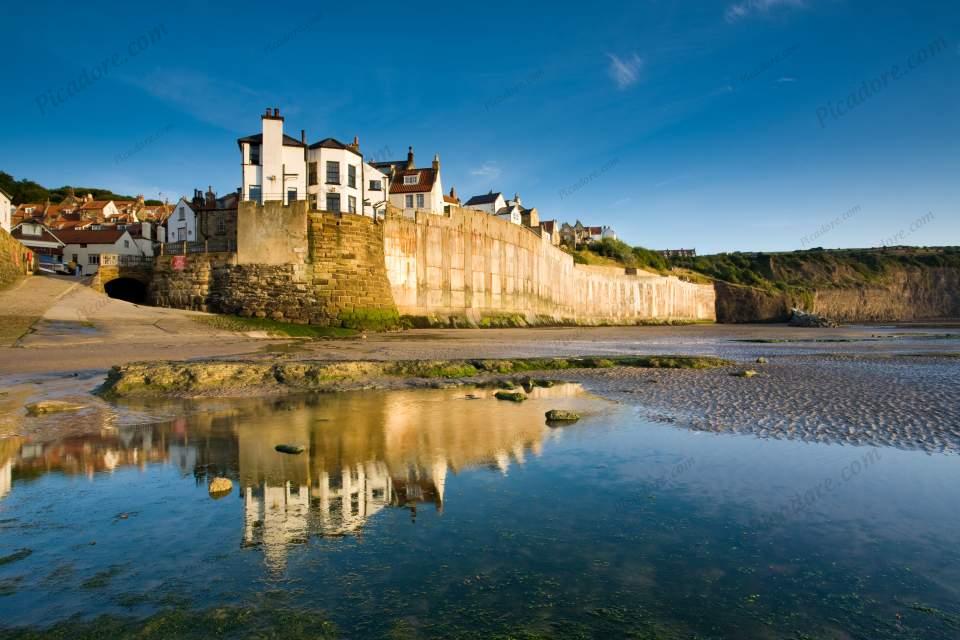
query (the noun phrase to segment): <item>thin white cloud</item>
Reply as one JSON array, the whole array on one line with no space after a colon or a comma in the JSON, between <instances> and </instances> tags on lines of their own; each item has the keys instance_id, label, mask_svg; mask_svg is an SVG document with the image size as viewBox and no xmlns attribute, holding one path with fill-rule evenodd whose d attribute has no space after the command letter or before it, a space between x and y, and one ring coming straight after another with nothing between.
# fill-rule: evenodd
<instances>
[{"instance_id":1,"label":"thin white cloud","mask_svg":"<svg viewBox=\"0 0 960 640\"><path fill-rule=\"evenodd\" d=\"M618 88L622 90L627 88L638 82L640 73L645 63L643 59L635 53L623 59L614 54L607 54L610 61L608 71Z\"/></svg>"},{"instance_id":2,"label":"thin white cloud","mask_svg":"<svg viewBox=\"0 0 960 640\"><path fill-rule=\"evenodd\" d=\"M794 77L784 76L783 77L779 77L777 80L778 83L793 83L797 81L798 80Z\"/></svg>"},{"instance_id":3,"label":"thin white cloud","mask_svg":"<svg viewBox=\"0 0 960 640\"><path fill-rule=\"evenodd\" d=\"M758 15L764 15L768 14L772 11L782 8L792 8L797 9L806 7L806 0L743 0L728 6L725 12L725 18L727 22L732 23Z\"/></svg>"},{"instance_id":4,"label":"thin white cloud","mask_svg":"<svg viewBox=\"0 0 960 640\"><path fill-rule=\"evenodd\" d=\"M491 161L485 161L482 165L471 170L471 175L492 179L499 178L502 172L495 162Z\"/></svg>"}]
</instances>

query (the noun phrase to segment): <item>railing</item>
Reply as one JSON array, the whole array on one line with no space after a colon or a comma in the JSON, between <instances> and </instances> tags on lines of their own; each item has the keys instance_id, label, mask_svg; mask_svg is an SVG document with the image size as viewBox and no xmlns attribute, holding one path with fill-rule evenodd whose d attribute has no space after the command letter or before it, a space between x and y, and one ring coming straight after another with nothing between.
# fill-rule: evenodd
<instances>
[{"instance_id":1,"label":"railing","mask_svg":"<svg viewBox=\"0 0 960 640\"><path fill-rule=\"evenodd\" d=\"M314 195L316 194L297 193L295 198L289 200L287 192L273 192L269 193L261 193L259 197L252 197L248 194L240 193L240 201L249 201L261 204L265 202L280 202L305 201L309 199L309 195Z\"/></svg>"},{"instance_id":2,"label":"railing","mask_svg":"<svg viewBox=\"0 0 960 640\"><path fill-rule=\"evenodd\" d=\"M185 241L164 243L160 245L160 255L178 255L199 254L215 252L236 252L237 248L237 241L233 238L212 238L204 241L192 242Z\"/></svg>"}]
</instances>

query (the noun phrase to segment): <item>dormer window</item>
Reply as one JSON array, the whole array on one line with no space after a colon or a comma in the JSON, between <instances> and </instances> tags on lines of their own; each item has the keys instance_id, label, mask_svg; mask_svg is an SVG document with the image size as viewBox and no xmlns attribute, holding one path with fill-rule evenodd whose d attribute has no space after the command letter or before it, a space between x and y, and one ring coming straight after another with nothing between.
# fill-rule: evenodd
<instances>
[{"instance_id":1,"label":"dormer window","mask_svg":"<svg viewBox=\"0 0 960 640\"><path fill-rule=\"evenodd\" d=\"M415 174L413 175L405 175L403 185L415 185L419 183L419 174Z\"/></svg>"}]
</instances>

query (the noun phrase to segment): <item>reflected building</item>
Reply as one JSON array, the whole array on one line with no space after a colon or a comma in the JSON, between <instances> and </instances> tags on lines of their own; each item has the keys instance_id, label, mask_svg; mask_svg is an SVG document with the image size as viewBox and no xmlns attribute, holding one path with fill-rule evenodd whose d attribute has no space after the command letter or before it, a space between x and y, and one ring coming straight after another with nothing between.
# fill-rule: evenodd
<instances>
[{"instance_id":1,"label":"reflected building","mask_svg":"<svg viewBox=\"0 0 960 640\"><path fill-rule=\"evenodd\" d=\"M266 564L274 571L283 571L290 545L306 542L312 536L335 537L361 535L367 520L389 507L407 508L413 521L424 506L442 514L448 474L471 468L492 468L503 474L541 453L543 440L552 433L543 422L543 405L532 402L511 406L506 420L501 402L467 400L462 390L408 391L333 394L296 399L241 401L230 403L230 408L203 412L156 425L103 430L97 434L69 437L50 443L18 444L0 458L0 498L17 480L54 471L91 477L127 466L169 463L204 486L212 476L225 476L237 481L243 512L241 545L262 548ZM530 395L558 399L580 394L578 385L536 390ZM276 444L301 444L306 450L298 456L276 452ZM471 396L492 396L492 391L476 390Z\"/></svg>"}]
</instances>

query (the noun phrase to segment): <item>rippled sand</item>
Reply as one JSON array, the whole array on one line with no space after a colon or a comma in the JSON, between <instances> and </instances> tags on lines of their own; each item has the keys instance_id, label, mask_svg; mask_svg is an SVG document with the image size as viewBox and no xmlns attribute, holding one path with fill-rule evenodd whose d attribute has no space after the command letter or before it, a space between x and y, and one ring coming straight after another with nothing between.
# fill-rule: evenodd
<instances>
[{"instance_id":1,"label":"rippled sand","mask_svg":"<svg viewBox=\"0 0 960 640\"><path fill-rule=\"evenodd\" d=\"M772 358L768 364L748 364L736 370L685 371L622 369L566 373L558 377L584 381L585 388L606 397L637 406L646 417L704 431L754 434L758 436L844 444L884 446L954 453L960 452L960 358L937 356L786 355ZM731 374L744 368L756 369L760 375L746 379Z\"/></svg>"}]
</instances>

